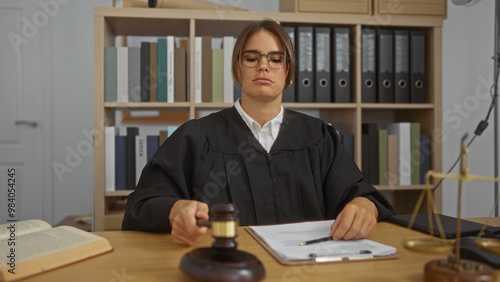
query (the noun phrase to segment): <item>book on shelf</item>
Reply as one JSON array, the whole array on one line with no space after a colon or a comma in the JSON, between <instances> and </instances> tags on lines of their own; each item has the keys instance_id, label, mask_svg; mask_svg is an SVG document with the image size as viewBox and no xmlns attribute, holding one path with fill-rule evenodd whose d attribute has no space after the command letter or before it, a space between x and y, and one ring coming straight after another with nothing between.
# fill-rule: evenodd
<instances>
[{"instance_id":1,"label":"book on shelf","mask_svg":"<svg viewBox=\"0 0 500 282\"><path fill-rule=\"evenodd\" d=\"M398 143L398 139L397 135L389 134L387 136L388 155L387 166L388 167L387 172L387 181L389 186L395 186L399 185L399 164L398 160L399 156Z\"/></svg>"},{"instance_id":2,"label":"book on shelf","mask_svg":"<svg viewBox=\"0 0 500 282\"><path fill-rule=\"evenodd\" d=\"M167 102L167 42L166 38L158 38L157 41L157 102Z\"/></svg>"},{"instance_id":3,"label":"book on shelf","mask_svg":"<svg viewBox=\"0 0 500 282\"><path fill-rule=\"evenodd\" d=\"M174 102L187 102L186 75L186 48L180 47L174 49L174 59L175 63L174 76Z\"/></svg>"},{"instance_id":4,"label":"book on shelf","mask_svg":"<svg viewBox=\"0 0 500 282\"><path fill-rule=\"evenodd\" d=\"M221 103L224 101L223 90L224 86L223 67L223 61L224 57L223 53L223 49L212 49L212 103Z\"/></svg>"},{"instance_id":5,"label":"book on shelf","mask_svg":"<svg viewBox=\"0 0 500 282\"><path fill-rule=\"evenodd\" d=\"M116 162L115 157L116 146L115 142L116 140L116 136L118 132L118 128L111 126L105 126L105 166L106 170L105 177L105 191L114 191L116 186L115 167Z\"/></svg>"},{"instance_id":6,"label":"book on shelf","mask_svg":"<svg viewBox=\"0 0 500 282\"><path fill-rule=\"evenodd\" d=\"M388 140L387 129L379 129L378 132L378 158L379 166L378 170L379 176L379 185L388 185Z\"/></svg>"},{"instance_id":7,"label":"book on shelf","mask_svg":"<svg viewBox=\"0 0 500 282\"><path fill-rule=\"evenodd\" d=\"M202 73L201 78L201 99L204 103L208 102L212 102L212 37L208 36L202 36L201 39L201 69Z\"/></svg>"},{"instance_id":8,"label":"book on shelf","mask_svg":"<svg viewBox=\"0 0 500 282\"><path fill-rule=\"evenodd\" d=\"M174 36L167 36L166 38L167 46L166 50L167 54L167 99L166 101L170 103L174 102L174 82L175 60L174 56L175 46L175 40Z\"/></svg>"},{"instance_id":9,"label":"book on shelf","mask_svg":"<svg viewBox=\"0 0 500 282\"><path fill-rule=\"evenodd\" d=\"M124 103L128 102L128 87L129 83L128 81L129 77L128 64L128 47L117 47L117 87L117 102L121 102Z\"/></svg>"},{"instance_id":10,"label":"book on shelf","mask_svg":"<svg viewBox=\"0 0 500 282\"><path fill-rule=\"evenodd\" d=\"M146 136L144 135L136 135L135 138L135 174L136 180L135 184L137 184L138 183L143 169L147 162L147 143Z\"/></svg>"},{"instance_id":11,"label":"book on shelf","mask_svg":"<svg viewBox=\"0 0 500 282\"><path fill-rule=\"evenodd\" d=\"M141 75L140 71L141 57L141 47L127 47L128 51L128 102L140 102L141 92Z\"/></svg>"},{"instance_id":12,"label":"book on shelf","mask_svg":"<svg viewBox=\"0 0 500 282\"><path fill-rule=\"evenodd\" d=\"M156 102L158 101L157 96L157 92L158 76L157 71L158 53L157 51L158 47L158 43L156 42L151 42L149 46L150 46L149 59L150 60L149 65L149 99L150 102Z\"/></svg>"},{"instance_id":13,"label":"book on shelf","mask_svg":"<svg viewBox=\"0 0 500 282\"><path fill-rule=\"evenodd\" d=\"M223 75L222 73L223 79L223 103L230 103L234 101L234 90L232 74L231 68L232 62L232 55L234 47L235 42L235 38L232 36L223 36L223 47L222 45L223 52Z\"/></svg>"},{"instance_id":14,"label":"book on shelf","mask_svg":"<svg viewBox=\"0 0 500 282\"><path fill-rule=\"evenodd\" d=\"M127 190L127 158L126 160L127 153L126 140L127 136L117 135L115 138L115 190Z\"/></svg>"},{"instance_id":15,"label":"book on shelf","mask_svg":"<svg viewBox=\"0 0 500 282\"><path fill-rule=\"evenodd\" d=\"M140 81L141 89L140 102L148 102L150 95L149 91L150 85L150 46L151 42L141 42L141 46L140 48L141 52L140 63Z\"/></svg>"},{"instance_id":16,"label":"book on shelf","mask_svg":"<svg viewBox=\"0 0 500 282\"><path fill-rule=\"evenodd\" d=\"M33 219L0 225L0 243L2 247L0 250L0 281L12 281L25 278L86 259L112 251L112 247L107 239L71 226L60 226L52 228L50 224L42 220Z\"/></svg>"},{"instance_id":17,"label":"book on shelf","mask_svg":"<svg viewBox=\"0 0 500 282\"><path fill-rule=\"evenodd\" d=\"M105 102L117 102L117 51L116 47L105 47L104 54L105 67L104 68L104 94Z\"/></svg>"}]
</instances>

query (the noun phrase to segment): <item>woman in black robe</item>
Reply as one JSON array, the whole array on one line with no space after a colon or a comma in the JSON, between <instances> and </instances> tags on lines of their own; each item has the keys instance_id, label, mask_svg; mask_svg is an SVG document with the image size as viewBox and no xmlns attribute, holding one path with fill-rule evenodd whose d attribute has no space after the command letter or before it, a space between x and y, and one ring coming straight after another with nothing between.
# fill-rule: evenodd
<instances>
[{"instance_id":1,"label":"woman in black robe","mask_svg":"<svg viewBox=\"0 0 500 282\"><path fill-rule=\"evenodd\" d=\"M290 85L295 69L295 59L292 44L285 30L274 21L267 20L249 24L239 35L233 51L232 70L234 79L242 91L242 97L231 107L197 120L190 120L177 129L165 142L143 169L141 177L134 192L130 194L122 226L123 230L134 230L158 232L170 232L174 237L191 246L206 232L206 227L196 226L196 219L208 219L209 207L218 202L233 202L239 209L240 225L272 224L329 219L336 219L332 225L330 235L335 239L355 239L366 238L373 230L378 220L383 220L393 213L393 208L375 188L363 181L363 176L343 146L334 128L319 119L283 108L281 104L283 92Z\"/></svg>"}]
</instances>

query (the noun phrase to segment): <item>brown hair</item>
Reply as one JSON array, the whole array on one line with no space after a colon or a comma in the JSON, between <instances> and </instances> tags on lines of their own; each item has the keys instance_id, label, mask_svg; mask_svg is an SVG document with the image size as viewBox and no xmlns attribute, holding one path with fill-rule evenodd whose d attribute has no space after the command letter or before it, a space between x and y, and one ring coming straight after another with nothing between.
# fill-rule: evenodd
<instances>
[{"instance_id":1,"label":"brown hair","mask_svg":"<svg viewBox=\"0 0 500 282\"><path fill-rule=\"evenodd\" d=\"M272 20L264 20L262 21L252 22L241 31L237 39L233 50L232 59L232 70L233 78L237 85L241 88L239 69L239 58L246 40L255 33L263 30L272 33L280 40L281 44L285 51L285 55L290 58L287 62L288 71L283 91L290 86L295 70L295 54L293 49L293 45L287 33L281 25Z\"/></svg>"}]
</instances>

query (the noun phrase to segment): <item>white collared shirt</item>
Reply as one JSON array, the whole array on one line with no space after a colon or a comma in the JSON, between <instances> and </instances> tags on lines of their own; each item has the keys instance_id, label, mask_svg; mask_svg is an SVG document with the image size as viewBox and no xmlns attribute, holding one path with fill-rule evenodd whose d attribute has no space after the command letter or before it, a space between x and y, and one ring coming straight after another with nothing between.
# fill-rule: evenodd
<instances>
[{"instance_id":1,"label":"white collared shirt","mask_svg":"<svg viewBox=\"0 0 500 282\"><path fill-rule=\"evenodd\" d=\"M240 103L240 98L235 104L236 109L251 131L255 137L267 152L270 152L271 148L273 145L278 135L283 118L283 114L284 110L282 105L279 114L271 120L266 123L262 127L243 110Z\"/></svg>"}]
</instances>

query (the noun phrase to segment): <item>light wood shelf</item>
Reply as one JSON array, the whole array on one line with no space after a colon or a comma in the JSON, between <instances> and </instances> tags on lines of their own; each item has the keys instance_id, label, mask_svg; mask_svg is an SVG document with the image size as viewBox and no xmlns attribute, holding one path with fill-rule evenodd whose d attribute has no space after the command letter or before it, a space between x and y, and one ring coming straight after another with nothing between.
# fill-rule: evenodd
<instances>
[{"instance_id":1,"label":"light wood shelf","mask_svg":"<svg viewBox=\"0 0 500 282\"><path fill-rule=\"evenodd\" d=\"M344 131L354 135L354 160L361 168L361 124L367 120L381 122L391 121L396 122L404 121L421 122L421 131L432 135L431 169L441 172L442 164L442 147L439 137L442 120L442 65L442 31L443 17L435 16L418 17L414 16L311 13L281 13L234 11L126 8L96 7L94 11L94 54L95 58L94 89L95 94L94 110L95 130L104 134L104 126L114 123L116 111L144 110L181 111L186 112L186 121L197 117L200 111L222 109L233 105L228 103L194 103L194 80L189 81L189 102L177 103L114 103L104 102L104 46L114 46L116 36L154 36L163 37L170 35L186 37L193 43L195 36L237 36L240 31L248 22L270 18L285 25L341 26L350 28L353 36L353 51L351 103L283 103L284 107L293 109L318 110L322 119L328 122L341 122L344 126ZM413 28L421 28L427 30L427 101L422 104L389 104L361 103L361 53L359 48L361 40L361 29L366 26ZM95 142L94 231L109 230L105 218L119 218L120 211L113 210L113 198L129 196L130 191L105 192L104 142ZM399 207L412 205L418 195L412 192L419 192L424 189L423 185L390 187L384 186L377 187L384 191L397 191L398 195L394 198ZM441 207L441 188L435 190L435 198L439 210ZM194 77L194 60L188 60L189 77ZM194 44L190 44L187 54L188 58L194 58Z\"/></svg>"}]
</instances>

